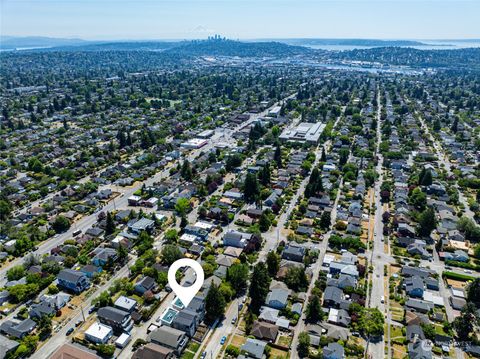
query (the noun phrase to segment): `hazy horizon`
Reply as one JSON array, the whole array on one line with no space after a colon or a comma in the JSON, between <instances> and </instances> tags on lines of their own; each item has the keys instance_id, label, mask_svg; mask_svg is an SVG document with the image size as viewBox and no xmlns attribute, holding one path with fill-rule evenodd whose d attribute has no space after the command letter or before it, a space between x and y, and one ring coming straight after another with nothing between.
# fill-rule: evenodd
<instances>
[{"instance_id":1,"label":"hazy horizon","mask_svg":"<svg viewBox=\"0 0 480 359\"><path fill-rule=\"evenodd\" d=\"M352 39L405 40L472 40L480 38L480 29L477 16L480 12L480 2L469 0L423 0L417 1L401 0L342 0L338 1L322 0L200 0L196 1L112 0L0 0L1 14L1 35L18 37L37 36L63 38L78 38L90 41L135 40L167 40L198 39L217 34L233 39L251 40L260 39Z\"/></svg>"}]
</instances>

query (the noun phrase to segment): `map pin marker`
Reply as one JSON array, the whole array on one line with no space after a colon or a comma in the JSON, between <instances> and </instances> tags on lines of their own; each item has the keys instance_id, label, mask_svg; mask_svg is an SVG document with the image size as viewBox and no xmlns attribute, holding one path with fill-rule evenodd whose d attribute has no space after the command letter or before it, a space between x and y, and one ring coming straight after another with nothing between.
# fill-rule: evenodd
<instances>
[{"instance_id":1,"label":"map pin marker","mask_svg":"<svg viewBox=\"0 0 480 359\"><path fill-rule=\"evenodd\" d=\"M204 273L203 269L200 264L196 261L188 258L184 258L174 262L170 267L168 273L168 282L173 291L180 299L186 308L195 296L202 286L204 282ZM194 284L188 287L184 287L178 284L176 278L176 274L177 270L182 267L191 267L195 272L196 276L196 280Z\"/></svg>"}]
</instances>

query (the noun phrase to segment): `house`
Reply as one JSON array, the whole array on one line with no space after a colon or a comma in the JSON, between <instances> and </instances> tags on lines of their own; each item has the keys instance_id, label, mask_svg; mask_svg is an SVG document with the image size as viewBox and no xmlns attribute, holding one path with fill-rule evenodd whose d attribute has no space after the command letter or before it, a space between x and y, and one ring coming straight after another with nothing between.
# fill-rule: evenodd
<instances>
[{"instance_id":1,"label":"house","mask_svg":"<svg viewBox=\"0 0 480 359\"><path fill-rule=\"evenodd\" d=\"M414 237L415 235L415 230L413 227L406 223L399 223L398 226L397 230L400 235L408 237Z\"/></svg>"},{"instance_id":2,"label":"house","mask_svg":"<svg viewBox=\"0 0 480 359\"><path fill-rule=\"evenodd\" d=\"M119 309L129 313L132 313L137 307L137 302L136 300L122 295L115 301L114 306Z\"/></svg>"},{"instance_id":3,"label":"house","mask_svg":"<svg viewBox=\"0 0 480 359\"><path fill-rule=\"evenodd\" d=\"M29 318L20 321L14 320L7 320L3 322L0 326L0 332L7 335L15 338L20 339L31 333L37 326L36 322Z\"/></svg>"},{"instance_id":4,"label":"house","mask_svg":"<svg viewBox=\"0 0 480 359\"><path fill-rule=\"evenodd\" d=\"M145 276L139 280L135 285L135 292L136 292L143 295L146 291L153 291L155 287L155 280L149 276Z\"/></svg>"},{"instance_id":5,"label":"house","mask_svg":"<svg viewBox=\"0 0 480 359\"><path fill-rule=\"evenodd\" d=\"M337 287L341 288L342 289L349 288L347 287L355 288L357 283L357 279L353 276L348 275L344 274L340 274L338 278L336 279L337 283Z\"/></svg>"},{"instance_id":6,"label":"house","mask_svg":"<svg viewBox=\"0 0 480 359\"><path fill-rule=\"evenodd\" d=\"M267 344L267 343L256 339L248 338L246 342L242 345L241 350L247 353L249 357L251 357L257 359L262 359L264 354L265 348Z\"/></svg>"},{"instance_id":7,"label":"house","mask_svg":"<svg viewBox=\"0 0 480 359\"><path fill-rule=\"evenodd\" d=\"M229 246L239 248L245 248L248 243L252 237L252 234L245 233L232 230L226 233L223 238L223 242L224 246Z\"/></svg>"},{"instance_id":8,"label":"house","mask_svg":"<svg viewBox=\"0 0 480 359\"><path fill-rule=\"evenodd\" d=\"M152 220L147 218L142 218L137 221L128 224L128 228L132 233L139 234L143 231L145 231L151 233L153 230L155 225L155 221Z\"/></svg>"},{"instance_id":9,"label":"house","mask_svg":"<svg viewBox=\"0 0 480 359\"><path fill-rule=\"evenodd\" d=\"M341 359L345 358L345 354L343 346L339 344L334 342L335 343L329 343L327 346L323 347L323 358L326 359Z\"/></svg>"},{"instance_id":10,"label":"house","mask_svg":"<svg viewBox=\"0 0 480 359\"><path fill-rule=\"evenodd\" d=\"M305 255L305 248L300 246L291 245L287 245L282 253L282 259L284 259L302 263Z\"/></svg>"},{"instance_id":11,"label":"house","mask_svg":"<svg viewBox=\"0 0 480 359\"><path fill-rule=\"evenodd\" d=\"M91 227L93 228L89 228L85 233L85 234L94 238L97 238L101 236L104 232L101 228L95 227Z\"/></svg>"},{"instance_id":12,"label":"house","mask_svg":"<svg viewBox=\"0 0 480 359\"><path fill-rule=\"evenodd\" d=\"M414 276L418 276L424 279L425 278L430 277L431 273L428 269L420 268L416 267L404 266L402 268L401 274L406 277Z\"/></svg>"},{"instance_id":13,"label":"house","mask_svg":"<svg viewBox=\"0 0 480 359\"><path fill-rule=\"evenodd\" d=\"M133 355L131 359L173 359L175 356L172 349L167 348L163 346L153 343L149 343L139 348Z\"/></svg>"},{"instance_id":14,"label":"house","mask_svg":"<svg viewBox=\"0 0 480 359\"><path fill-rule=\"evenodd\" d=\"M330 308L328 318L328 322L334 324L346 327L350 324L351 320L350 316L346 310L342 309L340 309Z\"/></svg>"},{"instance_id":15,"label":"house","mask_svg":"<svg viewBox=\"0 0 480 359\"><path fill-rule=\"evenodd\" d=\"M183 351L188 343L188 339L185 332L177 329L166 326L163 326L153 331L149 334L149 338L151 342L165 347L173 350L176 355L180 356Z\"/></svg>"},{"instance_id":16,"label":"house","mask_svg":"<svg viewBox=\"0 0 480 359\"><path fill-rule=\"evenodd\" d=\"M191 310L186 308L178 312L171 324L171 327L182 331L186 333L190 337L194 336L198 325L200 321L199 320L197 313Z\"/></svg>"},{"instance_id":17,"label":"house","mask_svg":"<svg viewBox=\"0 0 480 359\"><path fill-rule=\"evenodd\" d=\"M258 321L254 321L251 331L251 335L252 335L256 338L261 340L265 340L269 342L275 342L278 334L278 330L279 330L278 326L270 323Z\"/></svg>"},{"instance_id":18,"label":"house","mask_svg":"<svg viewBox=\"0 0 480 359\"><path fill-rule=\"evenodd\" d=\"M280 315L279 310L264 306L263 305L260 309L260 314L258 318L259 319L266 322L274 324L276 323Z\"/></svg>"},{"instance_id":19,"label":"house","mask_svg":"<svg viewBox=\"0 0 480 359\"><path fill-rule=\"evenodd\" d=\"M93 252L94 256L92 260L93 265L97 266L98 267L104 267L108 262L112 263L117 260L118 255L116 250L112 248L96 248Z\"/></svg>"},{"instance_id":20,"label":"house","mask_svg":"<svg viewBox=\"0 0 480 359\"><path fill-rule=\"evenodd\" d=\"M289 293L289 291L285 289L272 289L268 294L266 300L266 305L267 305L272 308L279 309L283 309L286 307L288 299Z\"/></svg>"},{"instance_id":21,"label":"house","mask_svg":"<svg viewBox=\"0 0 480 359\"><path fill-rule=\"evenodd\" d=\"M202 297L197 295L190 302L187 308L188 309L193 312L196 313L198 320L200 323L203 319L205 314L205 298Z\"/></svg>"},{"instance_id":22,"label":"house","mask_svg":"<svg viewBox=\"0 0 480 359\"><path fill-rule=\"evenodd\" d=\"M415 342L418 340L424 340L425 336L423 330L421 326L416 324L412 324L407 326L406 331L406 339L410 342Z\"/></svg>"},{"instance_id":23,"label":"house","mask_svg":"<svg viewBox=\"0 0 480 359\"><path fill-rule=\"evenodd\" d=\"M59 287L67 291L71 291L76 294L80 294L82 292L90 286L90 282L86 275L83 272L70 269L62 269L57 276L58 284Z\"/></svg>"},{"instance_id":24,"label":"house","mask_svg":"<svg viewBox=\"0 0 480 359\"><path fill-rule=\"evenodd\" d=\"M426 245L425 241L421 240L416 240L416 241L408 245L406 250L409 254L414 256L418 255L423 259L427 259L431 258L431 254L427 251L425 247Z\"/></svg>"},{"instance_id":25,"label":"house","mask_svg":"<svg viewBox=\"0 0 480 359\"><path fill-rule=\"evenodd\" d=\"M427 313L434 308L434 304L430 302L427 302L423 300L410 298L405 304L405 307L411 310L422 313Z\"/></svg>"},{"instance_id":26,"label":"house","mask_svg":"<svg viewBox=\"0 0 480 359\"><path fill-rule=\"evenodd\" d=\"M439 289L439 283L438 279L431 277L429 277L424 280L427 289L434 290L438 291Z\"/></svg>"},{"instance_id":27,"label":"house","mask_svg":"<svg viewBox=\"0 0 480 359\"><path fill-rule=\"evenodd\" d=\"M465 299L452 296L450 296L449 299L451 305L453 309L457 310L461 310L467 303Z\"/></svg>"},{"instance_id":28,"label":"house","mask_svg":"<svg viewBox=\"0 0 480 359\"><path fill-rule=\"evenodd\" d=\"M101 324L102 323L94 322L85 332L85 338L91 342L97 344L103 344L107 343L109 339L113 336L113 329L109 326Z\"/></svg>"},{"instance_id":29,"label":"house","mask_svg":"<svg viewBox=\"0 0 480 359\"><path fill-rule=\"evenodd\" d=\"M130 313L110 306L106 306L108 307L103 307L98 310L97 315L100 322L111 327L116 334L120 334L123 332L129 333L133 326L133 322Z\"/></svg>"},{"instance_id":30,"label":"house","mask_svg":"<svg viewBox=\"0 0 480 359\"><path fill-rule=\"evenodd\" d=\"M404 284L406 293L411 297L423 298L424 288L424 283L421 277L417 276L413 276L404 279Z\"/></svg>"},{"instance_id":31,"label":"house","mask_svg":"<svg viewBox=\"0 0 480 359\"><path fill-rule=\"evenodd\" d=\"M336 287L332 286L327 286L325 290L323 299L323 303L325 307L338 307L343 299L343 291L340 289Z\"/></svg>"},{"instance_id":32,"label":"house","mask_svg":"<svg viewBox=\"0 0 480 359\"><path fill-rule=\"evenodd\" d=\"M95 265L88 264L84 266L79 270L83 273L90 279L96 274L100 274L102 272L102 268L100 267L95 266Z\"/></svg>"},{"instance_id":33,"label":"house","mask_svg":"<svg viewBox=\"0 0 480 359\"><path fill-rule=\"evenodd\" d=\"M50 359L99 359L102 358L92 351L83 346L77 345L72 343L67 343L59 347L49 358Z\"/></svg>"},{"instance_id":34,"label":"house","mask_svg":"<svg viewBox=\"0 0 480 359\"><path fill-rule=\"evenodd\" d=\"M410 359L431 359L432 357L432 343L428 340L419 340L414 343L410 343L408 346L408 355Z\"/></svg>"},{"instance_id":35,"label":"house","mask_svg":"<svg viewBox=\"0 0 480 359\"><path fill-rule=\"evenodd\" d=\"M14 352L20 344L16 341L8 338L6 336L0 335L0 358L4 358L8 357L9 354Z\"/></svg>"},{"instance_id":36,"label":"house","mask_svg":"<svg viewBox=\"0 0 480 359\"><path fill-rule=\"evenodd\" d=\"M43 295L40 299L40 303L31 304L29 314L31 318L40 318L44 316L52 316L55 314L62 308L70 301L70 295L61 292L54 295Z\"/></svg>"},{"instance_id":37,"label":"house","mask_svg":"<svg viewBox=\"0 0 480 359\"><path fill-rule=\"evenodd\" d=\"M444 259L445 261L449 260L462 262L466 263L469 262L469 254L462 250L456 250L453 252L443 252L439 253L440 258Z\"/></svg>"}]
</instances>

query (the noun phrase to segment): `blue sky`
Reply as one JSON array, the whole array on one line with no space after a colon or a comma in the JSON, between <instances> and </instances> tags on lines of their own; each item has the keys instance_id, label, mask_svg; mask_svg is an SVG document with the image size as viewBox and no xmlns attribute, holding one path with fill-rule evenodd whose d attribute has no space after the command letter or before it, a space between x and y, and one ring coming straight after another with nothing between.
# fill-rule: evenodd
<instances>
[{"instance_id":1,"label":"blue sky","mask_svg":"<svg viewBox=\"0 0 480 359\"><path fill-rule=\"evenodd\" d=\"M58 37L77 37L85 39L174 39L203 38L215 33L234 39L277 38L296 38L300 37L321 38L440 39L480 38L479 16L480 12L480 1L474 0L317 0L101 0L0 0L0 30L2 35L27 36L32 35Z\"/></svg>"}]
</instances>

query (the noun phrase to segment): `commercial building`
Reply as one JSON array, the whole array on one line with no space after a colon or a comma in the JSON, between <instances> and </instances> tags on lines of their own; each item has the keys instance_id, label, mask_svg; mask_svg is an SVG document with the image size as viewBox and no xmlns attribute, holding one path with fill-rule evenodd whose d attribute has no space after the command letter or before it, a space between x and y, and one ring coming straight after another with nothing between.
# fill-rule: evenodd
<instances>
[{"instance_id":1,"label":"commercial building","mask_svg":"<svg viewBox=\"0 0 480 359\"><path fill-rule=\"evenodd\" d=\"M303 122L292 128L285 129L279 137L283 141L298 142L302 142L314 144L318 143L321 135L326 125L320 122L314 123L307 123Z\"/></svg>"}]
</instances>

